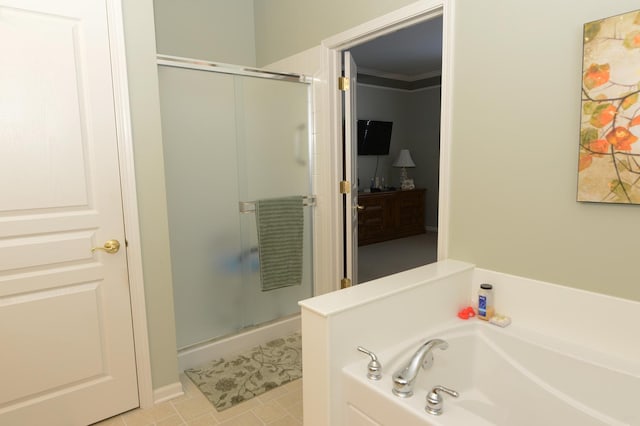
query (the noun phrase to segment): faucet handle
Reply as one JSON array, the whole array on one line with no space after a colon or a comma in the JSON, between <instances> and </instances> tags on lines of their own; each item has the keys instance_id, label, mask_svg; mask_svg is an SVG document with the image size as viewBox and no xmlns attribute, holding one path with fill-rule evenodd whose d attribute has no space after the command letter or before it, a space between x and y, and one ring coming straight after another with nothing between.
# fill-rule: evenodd
<instances>
[{"instance_id":1,"label":"faucet handle","mask_svg":"<svg viewBox=\"0 0 640 426\"><path fill-rule=\"evenodd\" d=\"M366 354L372 358L368 365L368 370L367 377L371 380L380 380L382 376L381 369L382 371L382 365L378 360L376 355L372 352L358 345L357 350Z\"/></svg>"},{"instance_id":2,"label":"faucet handle","mask_svg":"<svg viewBox=\"0 0 640 426\"><path fill-rule=\"evenodd\" d=\"M440 385L436 385L429 393L426 398L426 405L425 410L431 414L436 415L442 414L443 399L439 392L443 392L457 398L460 394L456 391L445 387Z\"/></svg>"}]
</instances>

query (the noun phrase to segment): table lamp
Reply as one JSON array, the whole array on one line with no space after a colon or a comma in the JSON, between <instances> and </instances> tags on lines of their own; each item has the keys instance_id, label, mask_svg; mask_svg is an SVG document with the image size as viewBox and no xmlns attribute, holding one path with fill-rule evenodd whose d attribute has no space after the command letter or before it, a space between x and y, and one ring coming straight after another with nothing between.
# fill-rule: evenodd
<instances>
[{"instance_id":1,"label":"table lamp","mask_svg":"<svg viewBox=\"0 0 640 426\"><path fill-rule=\"evenodd\" d=\"M401 189L403 190L414 189L415 187L413 180L408 178L406 168L412 168L416 166L414 162L411 157L410 153L408 149L403 149L399 152L398 156L392 166L401 168Z\"/></svg>"}]
</instances>

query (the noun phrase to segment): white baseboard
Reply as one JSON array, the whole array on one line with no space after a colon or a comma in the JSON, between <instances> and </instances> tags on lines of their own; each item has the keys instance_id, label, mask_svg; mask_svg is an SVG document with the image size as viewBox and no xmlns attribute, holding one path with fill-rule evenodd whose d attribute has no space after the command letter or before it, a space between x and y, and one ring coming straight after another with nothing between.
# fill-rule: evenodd
<instances>
[{"instance_id":1,"label":"white baseboard","mask_svg":"<svg viewBox=\"0 0 640 426\"><path fill-rule=\"evenodd\" d=\"M209 361L220 358L227 357L251 348L276 338L285 336L301 330L301 322L300 315L296 315L269 324L251 329L229 337L178 351L178 365L180 373L186 369L197 367Z\"/></svg>"},{"instance_id":2,"label":"white baseboard","mask_svg":"<svg viewBox=\"0 0 640 426\"><path fill-rule=\"evenodd\" d=\"M153 390L153 396L154 404L159 404L174 398L184 395L184 391L180 382L177 382L172 384L161 387Z\"/></svg>"}]
</instances>

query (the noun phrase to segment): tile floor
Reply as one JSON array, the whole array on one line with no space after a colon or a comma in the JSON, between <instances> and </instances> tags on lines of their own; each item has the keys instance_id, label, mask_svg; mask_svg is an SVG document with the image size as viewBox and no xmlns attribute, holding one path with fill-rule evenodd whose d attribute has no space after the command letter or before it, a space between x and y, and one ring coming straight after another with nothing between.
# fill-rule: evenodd
<instances>
[{"instance_id":1,"label":"tile floor","mask_svg":"<svg viewBox=\"0 0 640 426\"><path fill-rule=\"evenodd\" d=\"M98 423L94 426L206 426L210 425L231 426L299 426L303 424L302 415L302 378L271 390L257 397L220 412L216 411L214 407L191 381L183 374L180 378L185 392L183 396L162 403L147 409L136 409Z\"/></svg>"}]
</instances>

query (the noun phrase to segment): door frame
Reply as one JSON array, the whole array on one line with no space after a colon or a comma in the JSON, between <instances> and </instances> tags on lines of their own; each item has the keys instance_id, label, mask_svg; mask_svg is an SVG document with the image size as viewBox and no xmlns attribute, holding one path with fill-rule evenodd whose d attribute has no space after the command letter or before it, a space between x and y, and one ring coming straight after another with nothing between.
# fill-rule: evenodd
<instances>
[{"instance_id":1,"label":"door frame","mask_svg":"<svg viewBox=\"0 0 640 426\"><path fill-rule=\"evenodd\" d=\"M354 285L359 283L358 278L358 199L357 150L357 65L350 51L342 51L343 75L349 82L348 90L343 92L342 105L344 109L343 154L343 179L349 182L348 188L350 193L344 194L344 242L345 251L344 268L344 277L348 280L345 284ZM350 141L350 145L348 150L346 141Z\"/></svg>"},{"instance_id":2,"label":"door frame","mask_svg":"<svg viewBox=\"0 0 640 426\"><path fill-rule=\"evenodd\" d=\"M342 207L342 194L338 194L338 184L342 175L342 108L341 93L338 87L338 80L342 72L341 53L345 50L400 29L425 21L439 15L443 15L443 39L442 62L440 158L438 223L438 260L448 259L450 196L450 171L453 92L452 88L453 66L453 52L454 2L445 0L421 0L326 39L321 42L322 58L322 80L326 82L326 98L324 99L326 115L325 120L318 120L318 125L323 125L325 132L318 132L320 137L324 133L325 142L330 148L330 154L326 164L319 165L319 169L329 171L331 177L325 190L331 205L330 223L333 234L342 235L344 227ZM340 288L345 250L342 239L336 238L330 241L332 255L330 270L332 277L332 291Z\"/></svg>"},{"instance_id":3,"label":"door frame","mask_svg":"<svg viewBox=\"0 0 640 426\"><path fill-rule=\"evenodd\" d=\"M123 215L125 231L128 274L136 364L139 402L141 408L149 407L154 404L146 311L140 232L134 162L134 156L128 85L122 0L106 0L109 35L116 129L123 209Z\"/></svg>"}]
</instances>

